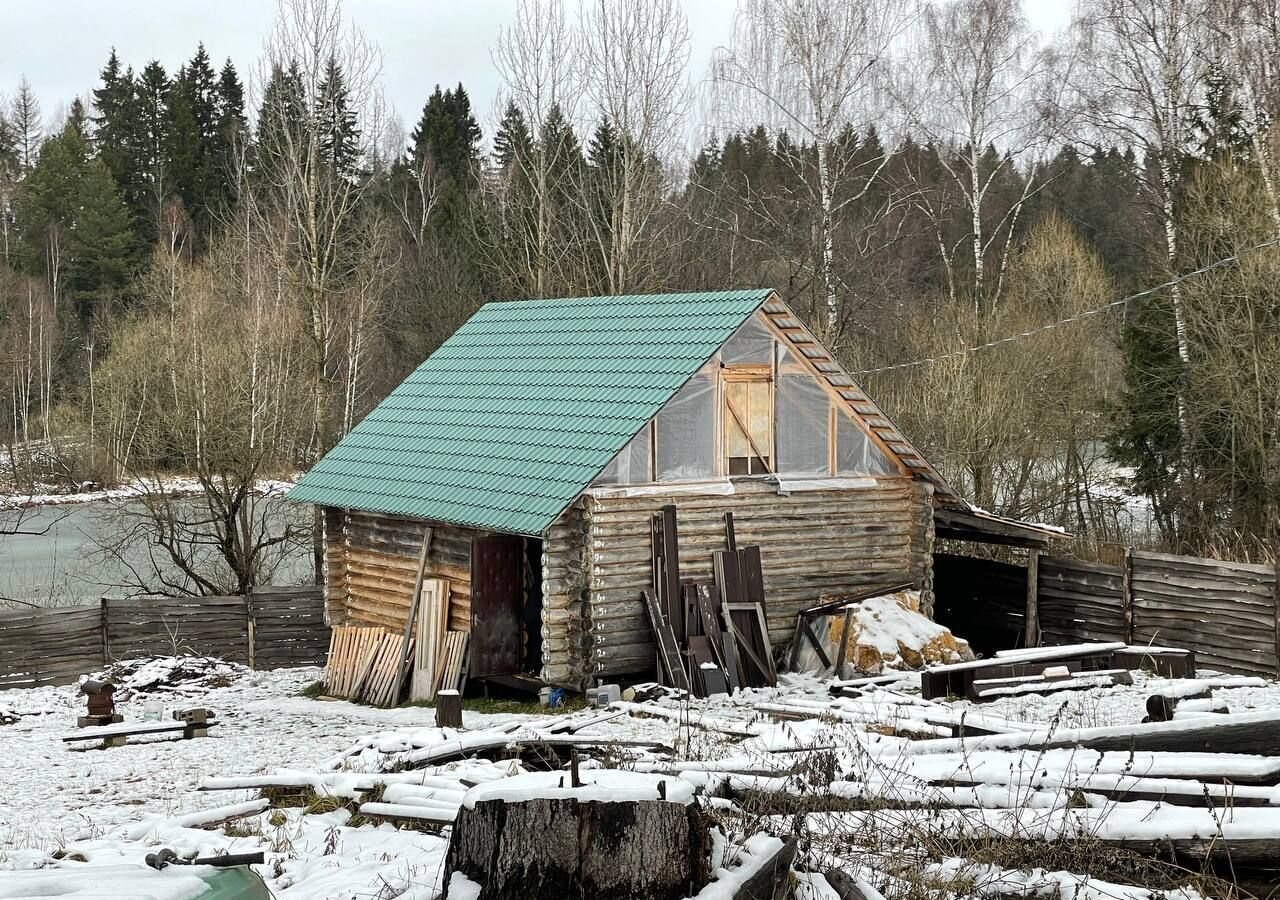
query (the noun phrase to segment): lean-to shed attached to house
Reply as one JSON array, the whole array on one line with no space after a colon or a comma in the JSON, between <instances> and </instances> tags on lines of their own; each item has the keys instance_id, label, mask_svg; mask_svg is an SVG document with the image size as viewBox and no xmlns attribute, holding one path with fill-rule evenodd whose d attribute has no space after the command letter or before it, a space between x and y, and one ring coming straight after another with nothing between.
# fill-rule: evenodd
<instances>
[{"instance_id":1,"label":"lean-to shed attached to house","mask_svg":"<svg viewBox=\"0 0 1280 900\"><path fill-rule=\"evenodd\" d=\"M956 495L771 289L720 292L499 302L486 304L310 471L288 496L324 507L328 609L331 622L404 628L426 525L433 526L426 575L449 579L450 628L470 631L471 677L528 675L577 689L599 679L652 670L656 656L640 591L651 584L649 516L666 503L677 506L682 578L710 578L712 550L724 549L724 512L733 511L739 543L761 546L770 632L777 643L790 638L796 612L821 598L906 574L931 598L934 527L957 538L1009 532L1011 542L1027 538L1023 527L974 511Z\"/></svg>"}]
</instances>

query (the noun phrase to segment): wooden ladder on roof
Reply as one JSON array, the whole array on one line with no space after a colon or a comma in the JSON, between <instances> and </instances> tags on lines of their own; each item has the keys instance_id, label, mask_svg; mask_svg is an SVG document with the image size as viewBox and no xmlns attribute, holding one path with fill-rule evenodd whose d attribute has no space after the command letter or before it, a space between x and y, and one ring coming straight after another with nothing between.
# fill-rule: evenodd
<instances>
[{"instance_id":1,"label":"wooden ladder on roof","mask_svg":"<svg viewBox=\"0 0 1280 900\"><path fill-rule=\"evenodd\" d=\"M911 475L931 482L940 498L964 504L962 500L918 450L905 438L879 407L853 380L825 347L791 311L784 303L776 299L769 299L760 308L775 333L798 360L802 362L819 381L827 384L858 421L862 422L880 450L898 459L907 467Z\"/></svg>"}]
</instances>

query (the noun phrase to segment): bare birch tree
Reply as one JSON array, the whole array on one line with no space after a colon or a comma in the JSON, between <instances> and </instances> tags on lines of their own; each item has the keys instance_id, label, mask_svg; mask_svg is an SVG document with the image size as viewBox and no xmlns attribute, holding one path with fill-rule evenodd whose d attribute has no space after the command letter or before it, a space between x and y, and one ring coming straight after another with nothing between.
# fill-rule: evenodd
<instances>
[{"instance_id":1,"label":"bare birch tree","mask_svg":"<svg viewBox=\"0 0 1280 900\"><path fill-rule=\"evenodd\" d=\"M367 160L380 125L369 120L381 106L376 102L381 56L358 29L345 25L340 0L279 0L277 20L259 73L260 113L254 154L243 158L251 167L239 180L249 188L242 196L253 219L255 238L266 243L306 321L311 373L311 403L314 423L308 458L316 459L335 444L349 420L345 400L360 389L344 381L343 371L358 379L365 335L352 335L351 328L373 327L376 321L367 306L380 300L388 264L379 235L383 226L364 199L371 180L334 165L332 76L341 73L346 103L358 122L357 133L350 136L358 160ZM324 569L318 510L313 550L317 580ZM354 296L362 306L354 325L347 318Z\"/></svg>"},{"instance_id":2,"label":"bare birch tree","mask_svg":"<svg viewBox=\"0 0 1280 900\"><path fill-rule=\"evenodd\" d=\"M527 198L508 188L501 203L530 204L532 209L517 208L510 216L518 220L528 219L532 225L530 244L521 255L529 290L536 297L546 297L554 282L557 290L568 278L555 276L573 253L571 228L564 220L565 185L559 182L580 159L580 150L561 138L561 130L575 119L582 97L583 83L579 55L584 37L569 23L562 0L518 0L514 25L501 31L492 55L509 99L523 113L532 132L533 146L530 158L515 160L522 187L527 187Z\"/></svg>"},{"instance_id":3,"label":"bare birch tree","mask_svg":"<svg viewBox=\"0 0 1280 900\"><path fill-rule=\"evenodd\" d=\"M642 275L640 253L644 241L654 247L656 222L673 158L681 146L689 101L687 78L689 43L687 20L678 0L584 0L581 12L581 54L587 114L616 128L620 146L602 168L602 196L593 199L590 188L584 184L593 250L601 261L606 289L615 295L640 287Z\"/></svg>"},{"instance_id":4,"label":"bare birch tree","mask_svg":"<svg viewBox=\"0 0 1280 900\"><path fill-rule=\"evenodd\" d=\"M1057 117L1045 114L1064 105L1049 101L1064 72L1054 70L1054 56L1042 46L1021 12L1021 0L952 0L925 8L917 60L895 84L895 93L904 106L910 128L929 142L939 163L957 190L969 219L968 264L972 266L971 300L979 312L998 304L1016 225L1027 199L1038 188L1037 173L1043 152L1057 136ZM956 247L940 234L938 243L952 300L957 299ZM1011 175L1022 179L1021 194L1003 208L994 208L992 187ZM920 193L925 211L936 229L943 230L948 218L935 199ZM995 273L988 273L988 259L997 267Z\"/></svg>"},{"instance_id":5,"label":"bare birch tree","mask_svg":"<svg viewBox=\"0 0 1280 900\"><path fill-rule=\"evenodd\" d=\"M1275 123L1280 115L1280 9L1275 0L1216 0L1212 23L1216 54L1235 83L1253 151L1258 164L1267 201L1267 211L1280 233L1280 189L1277 185L1276 161L1277 157Z\"/></svg>"},{"instance_id":6,"label":"bare birch tree","mask_svg":"<svg viewBox=\"0 0 1280 900\"><path fill-rule=\"evenodd\" d=\"M817 273L825 303L825 325L833 338L841 322L842 297L851 287L841 283L836 271L835 231L844 209L861 201L894 156L891 148L870 161L835 152L844 132L867 133L884 112L885 80L899 42L917 15L915 3L883 0L850 3L839 0L742 0L738 10L733 44L717 53L712 68L720 125L740 129L763 121L773 133L786 132L800 139L789 144L788 161L810 194L811 207L816 210ZM837 199L837 186L849 179L852 165L870 168L860 176L862 188Z\"/></svg>"},{"instance_id":7,"label":"bare birch tree","mask_svg":"<svg viewBox=\"0 0 1280 900\"><path fill-rule=\"evenodd\" d=\"M213 262L195 264L168 250L160 252L144 285L143 310L115 331L112 353L98 375L106 432L119 437L109 448L121 470L139 490L138 498L113 506L110 526L98 538L98 553L126 575L121 586L137 593L239 595L272 581L286 558L305 546L307 513L277 505L261 492L260 481L279 472L293 450L307 439L309 374L300 349L306 341L301 312L293 305L264 320L240 292L240 249L233 239L212 249ZM289 362L272 369L268 385L254 359L263 344L277 349ZM188 496L174 490L163 473L176 470L197 480L199 491ZM266 419L253 409L262 393L278 396L281 414Z\"/></svg>"},{"instance_id":8,"label":"bare birch tree","mask_svg":"<svg viewBox=\"0 0 1280 900\"><path fill-rule=\"evenodd\" d=\"M368 231L361 226L368 180L334 171L326 162L326 124L321 114L325 76L335 65L343 74L351 108L361 115L372 107L381 63L379 53L359 31L344 25L340 0L281 0L260 77L263 102L252 171L244 177L259 239L267 241L304 310L312 349L314 429L312 456L328 451L339 436L343 417L334 405L346 328L341 312L356 269L386 264L370 251ZM278 89L266 92L272 81Z\"/></svg>"},{"instance_id":9,"label":"bare birch tree","mask_svg":"<svg viewBox=\"0 0 1280 900\"><path fill-rule=\"evenodd\" d=\"M1083 120L1100 135L1137 149L1158 175L1152 187L1164 238L1166 259L1170 272L1176 269L1179 249L1179 229L1176 205L1179 185L1179 165L1194 142L1194 114L1200 105L1207 63L1206 44L1210 0L1085 0L1074 28L1082 63L1073 82L1081 102ZM1181 288L1173 286L1171 295L1178 356L1184 369L1190 365L1190 349ZM1185 394L1178 389L1178 418L1184 445L1189 444Z\"/></svg>"}]
</instances>

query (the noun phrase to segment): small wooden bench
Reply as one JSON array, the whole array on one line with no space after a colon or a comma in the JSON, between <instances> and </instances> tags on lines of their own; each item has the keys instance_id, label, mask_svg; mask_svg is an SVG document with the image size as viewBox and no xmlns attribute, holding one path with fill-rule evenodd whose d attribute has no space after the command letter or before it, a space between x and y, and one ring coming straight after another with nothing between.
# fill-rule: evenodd
<instances>
[{"instance_id":1,"label":"small wooden bench","mask_svg":"<svg viewBox=\"0 0 1280 900\"><path fill-rule=\"evenodd\" d=\"M216 721L211 720L203 722L165 721L143 723L123 724L86 728L61 738L62 742L74 742L100 740L102 749L126 745L130 737L150 735L180 734L179 739L183 740L207 736L208 729L216 725Z\"/></svg>"}]
</instances>

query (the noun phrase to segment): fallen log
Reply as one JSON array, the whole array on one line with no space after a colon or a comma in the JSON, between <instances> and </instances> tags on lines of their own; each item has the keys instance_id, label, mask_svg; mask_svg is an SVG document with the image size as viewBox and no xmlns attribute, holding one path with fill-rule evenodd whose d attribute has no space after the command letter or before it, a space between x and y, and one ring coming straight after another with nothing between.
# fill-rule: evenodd
<instances>
[{"instance_id":1,"label":"fallen log","mask_svg":"<svg viewBox=\"0 0 1280 900\"><path fill-rule=\"evenodd\" d=\"M1230 861L1233 866L1271 864L1280 852L1280 811L1263 808L1213 810L1184 807L1160 807L1147 803L1118 803L1095 809L930 809L808 814L805 820L816 840L865 840L871 836L880 846L891 847L933 838L943 840L953 847L965 839L980 843L1005 842L1081 841L1087 846L1110 846L1189 864ZM779 817L776 826L790 825L793 817Z\"/></svg>"},{"instance_id":2,"label":"fallen log","mask_svg":"<svg viewBox=\"0 0 1280 900\"><path fill-rule=\"evenodd\" d=\"M918 687L920 676L919 672L895 672L882 675L836 680L831 682L828 689L831 694L856 697L861 695L864 689L878 686L893 685L899 685L903 687Z\"/></svg>"},{"instance_id":3,"label":"fallen log","mask_svg":"<svg viewBox=\"0 0 1280 900\"><path fill-rule=\"evenodd\" d=\"M604 751L623 748L644 749L659 752L672 752L671 748L657 741L622 739L584 739L569 735L539 733L527 735L518 734L510 735L486 736L480 739L470 736L414 750L406 755L407 761L418 766L436 765L473 757L506 756L518 755L523 750L542 748L587 751Z\"/></svg>"},{"instance_id":4,"label":"fallen log","mask_svg":"<svg viewBox=\"0 0 1280 900\"><path fill-rule=\"evenodd\" d=\"M969 739L956 739L913 742L892 752L906 754L924 754L996 749L1038 748L1043 749L1079 747L1101 751L1150 751L1227 752L1239 754L1275 755L1280 747L1280 710L1265 710L1252 713L1178 719L1172 721L1092 728L1056 730L1051 727L1040 727L1020 733L993 735Z\"/></svg>"},{"instance_id":5,"label":"fallen log","mask_svg":"<svg viewBox=\"0 0 1280 900\"><path fill-rule=\"evenodd\" d=\"M921 672L921 690L923 699L967 696L974 679L1006 678L1042 674L1046 666L1065 666L1071 673L1111 668L1114 651L1125 648L1124 643L1101 643L1057 647L1035 648L997 653L996 658L932 667Z\"/></svg>"},{"instance_id":6,"label":"fallen log","mask_svg":"<svg viewBox=\"0 0 1280 900\"><path fill-rule=\"evenodd\" d=\"M969 685L969 699L978 702L988 702L1006 697L1034 694L1047 694L1065 691L1074 691L1133 684L1133 679L1129 670L1116 669L1082 672L1064 677L1051 677L1045 674L995 679L976 679Z\"/></svg>"},{"instance_id":7,"label":"fallen log","mask_svg":"<svg viewBox=\"0 0 1280 900\"><path fill-rule=\"evenodd\" d=\"M881 893L861 879L856 878L841 870L832 867L824 873L827 883L836 893L840 900L885 900Z\"/></svg>"},{"instance_id":8,"label":"fallen log","mask_svg":"<svg viewBox=\"0 0 1280 900\"><path fill-rule=\"evenodd\" d=\"M759 864L752 875L742 882L732 896L733 900L781 900L789 894L788 877L798 849L798 841L794 838L788 838L774 854L765 857Z\"/></svg>"},{"instance_id":9,"label":"fallen log","mask_svg":"<svg viewBox=\"0 0 1280 900\"><path fill-rule=\"evenodd\" d=\"M416 804L397 804L377 802L367 802L358 807L361 815L383 819L420 821L443 825L454 823L459 807L431 806Z\"/></svg>"}]
</instances>

